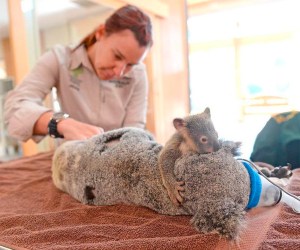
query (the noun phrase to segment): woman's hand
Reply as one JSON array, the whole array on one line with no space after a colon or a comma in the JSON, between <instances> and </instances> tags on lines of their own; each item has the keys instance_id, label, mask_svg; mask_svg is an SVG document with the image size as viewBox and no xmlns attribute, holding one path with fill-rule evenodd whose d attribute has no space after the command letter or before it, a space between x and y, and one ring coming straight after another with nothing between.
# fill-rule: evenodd
<instances>
[{"instance_id":1,"label":"woman's hand","mask_svg":"<svg viewBox=\"0 0 300 250\"><path fill-rule=\"evenodd\" d=\"M57 126L57 129L60 134L63 135L65 140L80 140L87 139L95 135L101 134L104 133L104 132L103 128L80 122L71 118L67 118L67 119L60 121Z\"/></svg>"},{"instance_id":2,"label":"woman's hand","mask_svg":"<svg viewBox=\"0 0 300 250\"><path fill-rule=\"evenodd\" d=\"M91 125L86 123L80 122L72 118L66 118L68 119L61 120L57 125L57 130L59 134L63 135L65 140L82 140L87 139L95 135L101 134L104 133L104 132L103 128ZM53 114L52 110L47 112L43 113L36 122L34 128L33 134L36 135L47 135L48 133L48 124Z\"/></svg>"}]
</instances>

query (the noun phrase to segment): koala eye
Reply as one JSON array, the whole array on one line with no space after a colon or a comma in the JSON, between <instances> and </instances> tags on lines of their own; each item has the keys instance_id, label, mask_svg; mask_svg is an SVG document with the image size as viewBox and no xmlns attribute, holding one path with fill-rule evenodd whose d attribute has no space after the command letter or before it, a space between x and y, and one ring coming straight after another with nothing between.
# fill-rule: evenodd
<instances>
[{"instance_id":1,"label":"koala eye","mask_svg":"<svg viewBox=\"0 0 300 250\"><path fill-rule=\"evenodd\" d=\"M206 144L208 142L208 138L205 136L201 136L200 138L200 142L204 144Z\"/></svg>"}]
</instances>

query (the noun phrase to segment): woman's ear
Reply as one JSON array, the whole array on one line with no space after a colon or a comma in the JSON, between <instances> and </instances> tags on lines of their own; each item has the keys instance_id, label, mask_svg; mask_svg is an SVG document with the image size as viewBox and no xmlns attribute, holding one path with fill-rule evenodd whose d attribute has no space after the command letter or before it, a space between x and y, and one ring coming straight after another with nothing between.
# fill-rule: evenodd
<instances>
[{"instance_id":1,"label":"woman's ear","mask_svg":"<svg viewBox=\"0 0 300 250\"><path fill-rule=\"evenodd\" d=\"M95 33L95 36L97 40L100 40L102 36L103 37L105 34L105 28L104 24L101 24L97 29Z\"/></svg>"}]
</instances>

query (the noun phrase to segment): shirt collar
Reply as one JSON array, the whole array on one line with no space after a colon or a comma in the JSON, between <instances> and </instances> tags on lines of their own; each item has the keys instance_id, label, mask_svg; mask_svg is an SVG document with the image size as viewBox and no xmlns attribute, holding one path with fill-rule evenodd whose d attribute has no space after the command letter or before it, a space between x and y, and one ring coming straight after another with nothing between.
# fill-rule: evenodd
<instances>
[{"instance_id":1,"label":"shirt collar","mask_svg":"<svg viewBox=\"0 0 300 250\"><path fill-rule=\"evenodd\" d=\"M79 68L82 65L91 71L94 72L94 70L90 61L88 57L87 51L84 45L81 45L81 46L75 49L71 54L71 58L70 62L69 69L72 70Z\"/></svg>"}]
</instances>

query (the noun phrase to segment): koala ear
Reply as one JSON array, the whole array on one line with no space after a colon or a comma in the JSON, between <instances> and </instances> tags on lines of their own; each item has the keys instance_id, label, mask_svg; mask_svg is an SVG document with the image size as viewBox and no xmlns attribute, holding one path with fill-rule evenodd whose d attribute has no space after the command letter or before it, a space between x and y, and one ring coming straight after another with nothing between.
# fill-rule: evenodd
<instances>
[{"instance_id":1,"label":"koala ear","mask_svg":"<svg viewBox=\"0 0 300 250\"><path fill-rule=\"evenodd\" d=\"M173 124L177 131L178 130L179 130L186 126L186 121L185 123L184 119L180 118L176 118L173 120Z\"/></svg>"},{"instance_id":2,"label":"koala ear","mask_svg":"<svg viewBox=\"0 0 300 250\"><path fill-rule=\"evenodd\" d=\"M210 112L210 108L208 107L206 107L204 111L204 113L206 113L209 117L210 119L211 115Z\"/></svg>"}]
</instances>

